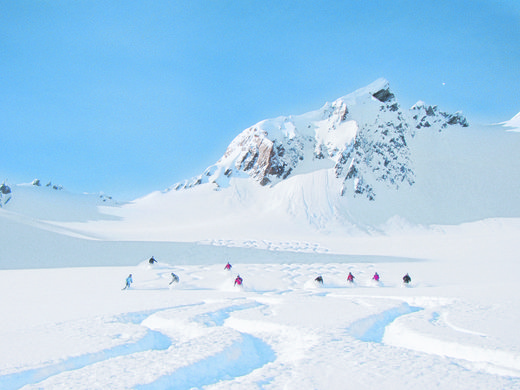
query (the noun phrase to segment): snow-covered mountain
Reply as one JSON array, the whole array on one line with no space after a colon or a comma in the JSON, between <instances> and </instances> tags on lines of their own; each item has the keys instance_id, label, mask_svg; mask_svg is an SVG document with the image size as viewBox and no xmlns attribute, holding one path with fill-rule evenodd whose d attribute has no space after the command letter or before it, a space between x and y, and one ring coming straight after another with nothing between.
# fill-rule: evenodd
<instances>
[{"instance_id":1,"label":"snow-covered mountain","mask_svg":"<svg viewBox=\"0 0 520 390\"><path fill-rule=\"evenodd\" d=\"M330 243L331 236L341 241L344 237L386 232L413 226L457 224L491 218L520 217L520 167L517 156L520 145L520 134L510 131L511 123L482 126L471 124L459 113L450 114L420 101L409 109L402 108L396 95L386 80L380 79L368 86L324 105L321 109L300 115L264 120L246 129L231 142L221 159L197 177L175 185L165 191L157 191L127 204L118 204L104 197L82 204L80 213L41 213L47 208L35 206L39 202L24 207L15 187L4 210L38 215L47 225L76 235L115 240L185 242L190 241L250 243L303 240ZM63 211L70 207L56 206Z\"/></svg>"},{"instance_id":2,"label":"snow-covered mountain","mask_svg":"<svg viewBox=\"0 0 520 390\"><path fill-rule=\"evenodd\" d=\"M380 79L368 86L325 105L321 109L302 115L277 118L263 121L245 130L232 141L222 158L198 177L172 187L176 190L184 189L205 183L213 183L217 188L228 187L230 178L249 176L261 185L273 185L291 177L323 169L333 169L335 178L342 182L340 195L362 196L374 201L377 195L374 190L375 182L381 182L396 190L402 185L414 185L415 176L408 143L418 129L431 127L439 131L455 125L467 127L469 122L458 113L451 115L420 102L407 111L402 109L386 80Z\"/></svg>"},{"instance_id":3,"label":"snow-covered mountain","mask_svg":"<svg viewBox=\"0 0 520 390\"><path fill-rule=\"evenodd\" d=\"M517 198L520 169L516 155L520 142L520 138L501 125L487 126L470 125L460 112L450 114L421 101L409 109L403 109L387 81L380 79L368 86L324 105L321 109L297 116L285 116L262 121L246 129L233 140L219 161L209 167L199 176L138 200L123 213L127 219L139 209L142 216L160 214L162 237L184 237L187 230L199 238L226 236L254 236L259 229L265 236L273 224L282 224L297 237L304 229L327 234L331 232L353 234L360 231L388 230L398 224L455 224L496 217L520 217L520 206Z\"/></svg>"}]
</instances>

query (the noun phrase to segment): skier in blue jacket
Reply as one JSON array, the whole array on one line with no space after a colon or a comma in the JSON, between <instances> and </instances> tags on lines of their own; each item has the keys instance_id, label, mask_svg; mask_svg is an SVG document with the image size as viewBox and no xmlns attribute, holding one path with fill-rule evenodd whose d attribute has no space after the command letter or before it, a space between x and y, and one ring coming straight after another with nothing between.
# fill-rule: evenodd
<instances>
[{"instance_id":1,"label":"skier in blue jacket","mask_svg":"<svg viewBox=\"0 0 520 390\"><path fill-rule=\"evenodd\" d=\"M123 290L131 288L130 287L131 283L133 283L132 274L128 274L130 275L126 278L126 284L124 288L123 289Z\"/></svg>"}]
</instances>

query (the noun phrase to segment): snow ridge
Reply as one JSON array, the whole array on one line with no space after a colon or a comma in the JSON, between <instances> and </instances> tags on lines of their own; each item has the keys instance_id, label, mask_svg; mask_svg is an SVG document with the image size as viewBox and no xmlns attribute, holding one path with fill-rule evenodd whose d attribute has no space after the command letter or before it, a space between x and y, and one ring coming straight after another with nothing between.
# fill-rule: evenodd
<instances>
[{"instance_id":1,"label":"snow ridge","mask_svg":"<svg viewBox=\"0 0 520 390\"><path fill-rule=\"evenodd\" d=\"M516 132L520 132L520 112L514 116L514 117L507 121L500 123L510 129L510 131Z\"/></svg>"}]
</instances>

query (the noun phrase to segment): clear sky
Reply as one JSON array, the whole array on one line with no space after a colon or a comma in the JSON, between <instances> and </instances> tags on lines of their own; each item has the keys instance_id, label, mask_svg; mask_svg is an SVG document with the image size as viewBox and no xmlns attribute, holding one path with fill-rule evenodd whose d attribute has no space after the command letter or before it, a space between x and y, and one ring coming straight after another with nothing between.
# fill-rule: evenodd
<instances>
[{"instance_id":1,"label":"clear sky","mask_svg":"<svg viewBox=\"0 0 520 390\"><path fill-rule=\"evenodd\" d=\"M37 178L59 184L72 192L103 192L122 200L130 200L199 174L219 159L232 139L244 129L264 119L310 111L383 77L387 79L404 107L421 100L450 112L461 110L470 122L491 123L508 120L520 111L520 3L516 0L491 1L467 0L380 1L196 0L177 1L87 0L0 0L0 180L12 185Z\"/></svg>"}]
</instances>

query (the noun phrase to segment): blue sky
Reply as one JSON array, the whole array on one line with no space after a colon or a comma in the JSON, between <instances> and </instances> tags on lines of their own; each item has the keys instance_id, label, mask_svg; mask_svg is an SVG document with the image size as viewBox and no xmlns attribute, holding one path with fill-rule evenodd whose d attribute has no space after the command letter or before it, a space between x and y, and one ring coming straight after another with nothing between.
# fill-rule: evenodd
<instances>
[{"instance_id":1,"label":"blue sky","mask_svg":"<svg viewBox=\"0 0 520 390\"><path fill-rule=\"evenodd\" d=\"M304 113L366 85L380 77L386 78L404 107L421 100L450 112L461 110L471 122L501 122L520 112L520 4L516 1L300 1L200 0L180 1L0 0L0 150L1 156L0 181L16 184L37 178L59 184L72 192L103 192L126 201L196 175L218 160L234 137L245 128L261 120L284 115Z\"/></svg>"}]
</instances>

